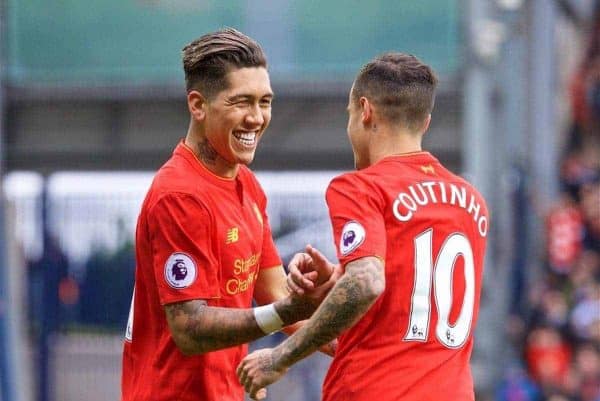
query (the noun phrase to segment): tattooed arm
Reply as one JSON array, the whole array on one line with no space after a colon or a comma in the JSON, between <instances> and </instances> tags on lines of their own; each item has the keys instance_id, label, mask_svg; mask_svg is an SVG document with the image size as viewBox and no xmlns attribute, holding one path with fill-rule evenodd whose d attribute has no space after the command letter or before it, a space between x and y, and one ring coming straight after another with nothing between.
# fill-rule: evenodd
<instances>
[{"instance_id":1,"label":"tattooed arm","mask_svg":"<svg viewBox=\"0 0 600 401\"><path fill-rule=\"evenodd\" d=\"M321 346L334 339L345 330L355 324L368 310L385 288L385 279L383 263L378 257L365 257L352 262L346 265L346 272L339 280L310 320L297 332L277 347L274 352L275 366L288 367L311 354Z\"/></svg>"},{"instance_id":2,"label":"tattooed arm","mask_svg":"<svg viewBox=\"0 0 600 401\"><path fill-rule=\"evenodd\" d=\"M258 326L253 315L252 309L233 309L208 306L206 300L192 300L189 301L165 305L166 317L173 338L180 351L186 355L199 354L251 341L265 335Z\"/></svg>"},{"instance_id":3,"label":"tattooed arm","mask_svg":"<svg viewBox=\"0 0 600 401\"><path fill-rule=\"evenodd\" d=\"M238 367L238 375L247 392L253 397L259 390L279 379L291 365L313 353L321 346L328 343L349 327L353 326L368 310L385 288L385 278L383 262L378 258L374 257L365 257L346 264L346 272L338 281L308 322L278 346L273 349L266 349L257 351L247 356Z\"/></svg>"},{"instance_id":4,"label":"tattooed arm","mask_svg":"<svg viewBox=\"0 0 600 401\"><path fill-rule=\"evenodd\" d=\"M300 271L310 271L309 275L316 281L309 281L310 289L294 283L281 269L269 269L261 270L254 291L254 298L259 305L265 305L290 296L302 299L304 308L296 307L279 308L277 311L284 321L296 321L300 317L299 313L303 314L308 318L316 309L326 295L331 289L340 276L340 269L329 261L322 253L308 244L306 253L298 253L293 256L288 265L290 272L296 271L304 282L304 277ZM334 356L337 345L337 339L318 349L329 356ZM291 335L307 322L304 320L285 327L281 330L287 335ZM293 289L291 285L302 289L301 292Z\"/></svg>"},{"instance_id":5,"label":"tattooed arm","mask_svg":"<svg viewBox=\"0 0 600 401\"><path fill-rule=\"evenodd\" d=\"M200 354L249 342L266 335L256 323L253 308L239 309L209 306L205 300L193 300L165 305L166 318L173 338L179 349L186 355ZM276 310L286 326L309 317L316 307L300 297L288 296L285 290L285 274L281 266L260 271L257 281L257 293L255 297L259 304L265 304L273 301Z\"/></svg>"}]
</instances>

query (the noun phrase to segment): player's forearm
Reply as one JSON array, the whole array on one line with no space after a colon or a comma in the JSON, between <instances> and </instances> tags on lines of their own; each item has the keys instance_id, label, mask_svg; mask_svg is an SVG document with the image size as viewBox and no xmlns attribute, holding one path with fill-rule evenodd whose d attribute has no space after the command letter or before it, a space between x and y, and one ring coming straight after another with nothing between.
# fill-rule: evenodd
<instances>
[{"instance_id":1,"label":"player's forearm","mask_svg":"<svg viewBox=\"0 0 600 401\"><path fill-rule=\"evenodd\" d=\"M238 309L207 306L206 301L197 301L172 304L165 307L169 324L174 341L182 352L187 355L200 354L246 343L257 339L265 335L257 323L252 309Z\"/></svg>"},{"instance_id":2,"label":"player's forearm","mask_svg":"<svg viewBox=\"0 0 600 401\"><path fill-rule=\"evenodd\" d=\"M284 298L280 299L273 303L275 309L283 322L285 326L291 325L298 322L309 318L316 310L317 306L310 302L308 299L290 295Z\"/></svg>"},{"instance_id":3,"label":"player's forearm","mask_svg":"<svg viewBox=\"0 0 600 401\"><path fill-rule=\"evenodd\" d=\"M338 342L337 338L330 342L318 348L321 353L322 353L332 357L334 356L337 349ZM292 335L308 322L308 320L303 320L291 325L285 327L282 331L288 336Z\"/></svg>"},{"instance_id":4,"label":"player's forearm","mask_svg":"<svg viewBox=\"0 0 600 401\"><path fill-rule=\"evenodd\" d=\"M200 354L250 342L270 333L264 331L257 322L254 309L242 309L215 307L208 306L206 301L197 300L167 305L165 308L173 339L182 352L187 355ZM273 305L284 326L289 325L309 317L315 307L300 300L289 297L276 301Z\"/></svg>"},{"instance_id":5,"label":"player's forearm","mask_svg":"<svg viewBox=\"0 0 600 401\"><path fill-rule=\"evenodd\" d=\"M355 324L368 310L385 288L385 278L381 261L375 258L364 258L348 264L345 275L339 280L309 321L295 333L274 349L274 366L287 367L311 354L324 345L329 343L345 330Z\"/></svg>"}]
</instances>

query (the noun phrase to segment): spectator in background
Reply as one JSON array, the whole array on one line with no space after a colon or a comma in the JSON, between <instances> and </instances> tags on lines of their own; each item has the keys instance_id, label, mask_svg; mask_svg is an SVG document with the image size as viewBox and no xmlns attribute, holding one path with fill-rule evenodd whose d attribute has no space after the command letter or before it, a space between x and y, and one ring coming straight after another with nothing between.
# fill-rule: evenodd
<instances>
[{"instance_id":1,"label":"spectator in background","mask_svg":"<svg viewBox=\"0 0 600 401\"><path fill-rule=\"evenodd\" d=\"M526 326L523 337L522 349L529 375L540 390L540 401L600 401L600 2L596 2L597 6L590 30L587 51L573 79L571 97L573 122L568 145L560 170L563 193L548 215L546 228L547 232L547 268L542 277L542 283L533 286L529 297L532 302L531 313L525 318Z\"/></svg>"},{"instance_id":2,"label":"spectator in background","mask_svg":"<svg viewBox=\"0 0 600 401\"><path fill-rule=\"evenodd\" d=\"M595 181L589 184L583 185L580 191L581 208L585 224L585 246L587 249L600 250L600 175Z\"/></svg>"},{"instance_id":3,"label":"spectator in background","mask_svg":"<svg viewBox=\"0 0 600 401\"><path fill-rule=\"evenodd\" d=\"M495 401L540 401L540 390L536 384L527 374L522 367L510 367L507 371L505 376L496 390Z\"/></svg>"},{"instance_id":4,"label":"spectator in background","mask_svg":"<svg viewBox=\"0 0 600 401\"><path fill-rule=\"evenodd\" d=\"M583 285L579 290L578 298L575 303L571 313L571 318L570 320L573 332L577 339L596 341L600 343L600 314L600 283L594 280Z\"/></svg>"},{"instance_id":5,"label":"spectator in background","mask_svg":"<svg viewBox=\"0 0 600 401\"><path fill-rule=\"evenodd\" d=\"M600 398L600 349L598 345L599 338L594 341L586 342L579 345L574 358L574 364L580 379L581 399L583 401L598 401Z\"/></svg>"},{"instance_id":6,"label":"spectator in background","mask_svg":"<svg viewBox=\"0 0 600 401\"><path fill-rule=\"evenodd\" d=\"M575 146L589 144L591 138L597 146L600 134L600 2L596 1L594 13L590 27L586 51L583 59L572 80L571 89L571 100L574 130L572 132L571 144ZM582 149L586 146L578 146Z\"/></svg>"},{"instance_id":7,"label":"spectator in background","mask_svg":"<svg viewBox=\"0 0 600 401\"><path fill-rule=\"evenodd\" d=\"M527 336L525 350L525 357L529 371L534 380L546 391L560 389L566 381L569 370L571 354L570 347L559 330L550 324L543 324L533 329Z\"/></svg>"}]
</instances>

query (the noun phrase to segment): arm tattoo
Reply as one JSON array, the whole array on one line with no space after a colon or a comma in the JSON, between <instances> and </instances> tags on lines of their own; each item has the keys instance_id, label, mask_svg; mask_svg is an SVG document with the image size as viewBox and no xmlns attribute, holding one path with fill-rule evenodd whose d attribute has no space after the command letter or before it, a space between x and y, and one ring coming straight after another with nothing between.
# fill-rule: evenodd
<instances>
[{"instance_id":1,"label":"arm tattoo","mask_svg":"<svg viewBox=\"0 0 600 401\"><path fill-rule=\"evenodd\" d=\"M205 300L195 300L165 305L167 319L173 338L180 349L187 354L195 354L208 352L250 342L265 335L256 322L253 309L242 309L215 307L209 307ZM285 326L307 318L314 312L315 307L301 299L287 297L276 302L275 307Z\"/></svg>"},{"instance_id":2,"label":"arm tattoo","mask_svg":"<svg viewBox=\"0 0 600 401\"><path fill-rule=\"evenodd\" d=\"M378 259L373 257L366 257L350 263L346 266L346 272L340 279L311 318L304 326L274 349L275 364L287 367L311 354L323 345L328 343L337 337L343 331L356 323L368 310L385 288L385 276L382 262Z\"/></svg>"},{"instance_id":3,"label":"arm tattoo","mask_svg":"<svg viewBox=\"0 0 600 401\"><path fill-rule=\"evenodd\" d=\"M216 307L209 307L206 301L200 300L196 300L165 305L165 309L171 332L176 343L185 354L194 354L212 351L250 342L265 335L256 323L252 309L239 309Z\"/></svg>"},{"instance_id":4,"label":"arm tattoo","mask_svg":"<svg viewBox=\"0 0 600 401\"><path fill-rule=\"evenodd\" d=\"M203 140L198 142L198 155L202 161L208 164L214 165L217 157L217 153L215 149L214 149L206 138Z\"/></svg>"},{"instance_id":5,"label":"arm tattoo","mask_svg":"<svg viewBox=\"0 0 600 401\"><path fill-rule=\"evenodd\" d=\"M316 306L304 299L292 296L287 297L279 300L274 303L275 308L278 314L286 326L309 318L315 310Z\"/></svg>"}]
</instances>

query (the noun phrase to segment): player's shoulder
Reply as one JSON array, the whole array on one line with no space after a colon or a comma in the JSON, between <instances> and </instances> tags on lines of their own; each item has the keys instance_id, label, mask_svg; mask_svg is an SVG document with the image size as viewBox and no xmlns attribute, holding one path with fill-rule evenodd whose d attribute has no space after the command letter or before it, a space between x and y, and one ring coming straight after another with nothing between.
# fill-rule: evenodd
<instances>
[{"instance_id":1,"label":"player's shoulder","mask_svg":"<svg viewBox=\"0 0 600 401\"><path fill-rule=\"evenodd\" d=\"M248 167L244 165L240 165L238 172L238 178L244 187L250 190L254 197L258 197L262 198L266 197L263 189L258 179L252 170Z\"/></svg>"},{"instance_id":2,"label":"player's shoulder","mask_svg":"<svg viewBox=\"0 0 600 401\"><path fill-rule=\"evenodd\" d=\"M446 184L451 186L450 188L454 187L459 188L463 188L469 196L473 196L475 202L481 209L481 215L488 215L489 211L486 200L476 187L466 178L445 169L445 176L443 177Z\"/></svg>"},{"instance_id":3,"label":"player's shoulder","mask_svg":"<svg viewBox=\"0 0 600 401\"><path fill-rule=\"evenodd\" d=\"M450 170L446 170L451 178L450 182L457 184L465 188L483 203L485 203L485 199L476 187L466 178L449 171Z\"/></svg>"},{"instance_id":4,"label":"player's shoulder","mask_svg":"<svg viewBox=\"0 0 600 401\"><path fill-rule=\"evenodd\" d=\"M367 169L343 173L333 178L330 182L327 189L327 195L329 196L335 193L344 195L346 197L376 196L379 192L376 187L375 182L376 176L372 175Z\"/></svg>"},{"instance_id":5,"label":"player's shoulder","mask_svg":"<svg viewBox=\"0 0 600 401\"><path fill-rule=\"evenodd\" d=\"M206 182L195 175L192 169L188 168L185 164L185 160L178 160L175 156L166 162L156 173L153 180L147 196L147 207L151 208L160 201L167 202L170 200L193 201L198 203L202 203L203 194L209 193L211 191L205 191Z\"/></svg>"},{"instance_id":6,"label":"player's shoulder","mask_svg":"<svg viewBox=\"0 0 600 401\"><path fill-rule=\"evenodd\" d=\"M334 177L330 182L328 186L328 190L338 190L342 189L346 190L351 189L356 189L355 184L363 181L359 175L359 171L352 171L350 172L343 173Z\"/></svg>"},{"instance_id":7,"label":"player's shoulder","mask_svg":"<svg viewBox=\"0 0 600 401\"><path fill-rule=\"evenodd\" d=\"M240 165L238 171L238 176L239 180L245 183L256 186L260 186L256 177L254 173L248 166L244 165Z\"/></svg>"},{"instance_id":8,"label":"player's shoulder","mask_svg":"<svg viewBox=\"0 0 600 401\"><path fill-rule=\"evenodd\" d=\"M152 182L152 189L161 192L189 192L197 185L202 185L203 180L199 179L198 175L194 170L185 165L185 160L178 160L175 157L168 160L156 173ZM195 185L189 185L192 181Z\"/></svg>"}]
</instances>

